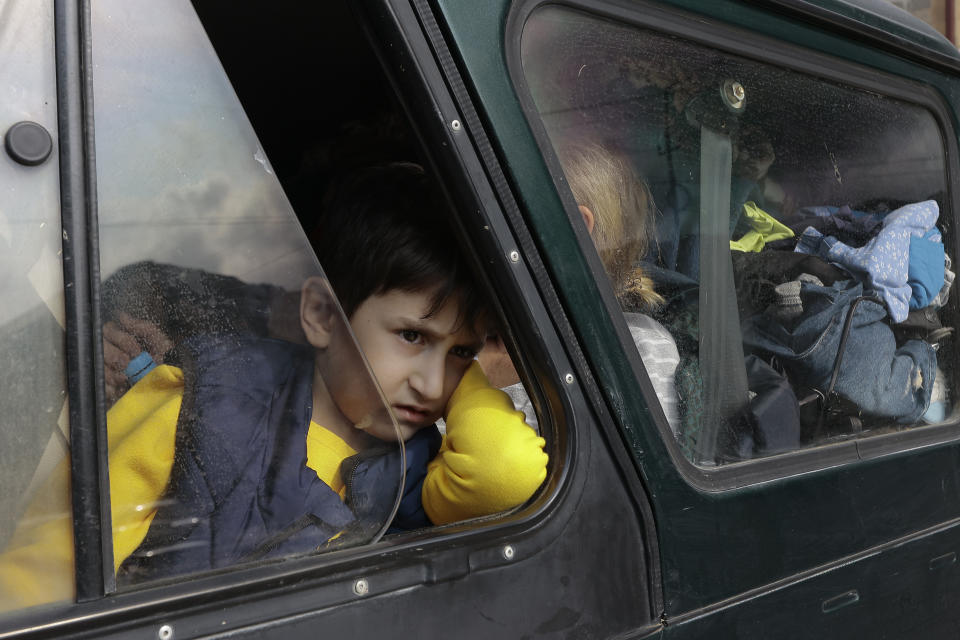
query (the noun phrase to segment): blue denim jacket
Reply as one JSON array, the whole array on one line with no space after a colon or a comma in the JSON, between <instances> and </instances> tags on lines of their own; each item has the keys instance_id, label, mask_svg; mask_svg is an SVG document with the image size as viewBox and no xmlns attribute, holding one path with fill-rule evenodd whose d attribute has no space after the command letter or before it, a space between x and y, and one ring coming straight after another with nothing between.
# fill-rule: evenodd
<instances>
[{"instance_id":1,"label":"blue denim jacket","mask_svg":"<svg viewBox=\"0 0 960 640\"><path fill-rule=\"evenodd\" d=\"M898 348L892 330L884 320L886 313L882 305L864 300L856 308L844 352L844 356L835 391L858 405L864 413L893 418L902 423L913 423L923 415L929 404L936 372L936 354L932 346L920 340L910 340ZM800 294L803 311L801 316L792 320L781 320L765 314L754 315L744 326L744 344L749 350L777 356L794 382L825 390L830 381L848 309L853 301L864 293L862 285L851 281L840 281L831 286L819 286L806 282L802 283Z\"/></svg>"}]
</instances>

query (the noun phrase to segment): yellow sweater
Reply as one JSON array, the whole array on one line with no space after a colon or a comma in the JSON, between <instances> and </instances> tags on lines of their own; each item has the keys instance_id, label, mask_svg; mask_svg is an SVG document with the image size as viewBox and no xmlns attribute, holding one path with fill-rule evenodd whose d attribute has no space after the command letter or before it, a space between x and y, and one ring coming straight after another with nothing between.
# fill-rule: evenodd
<instances>
[{"instance_id":1,"label":"yellow sweater","mask_svg":"<svg viewBox=\"0 0 960 640\"><path fill-rule=\"evenodd\" d=\"M502 511L523 503L535 492L546 476L547 455L543 452L544 441L527 426L507 395L491 387L476 362L467 371L450 400L446 413L447 432L438 455L429 465L422 492L423 507L433 523L441 524ZM111 409L107 415L111 505L115 570L144 540L172 471L176 429L184 387L182 371L172 366L158 366L125 394ZM9 545L0 556L0 610L8 610L74 598L72 520L69 499L69 463L60 464L22 517ZM328 485L343 496L344 487L338 471L342 460L357 453L339 437L312 421L307 433L307 465Z\"/></svg>"}]
</instances>

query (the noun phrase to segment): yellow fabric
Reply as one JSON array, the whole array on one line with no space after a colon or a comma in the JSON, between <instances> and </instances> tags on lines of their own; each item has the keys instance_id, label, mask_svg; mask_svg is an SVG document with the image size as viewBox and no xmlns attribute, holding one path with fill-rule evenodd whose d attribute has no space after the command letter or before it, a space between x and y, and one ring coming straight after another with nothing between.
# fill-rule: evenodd
<instances>
[{"instance_id":1,"label":"yellow fabric","mask_svg":"<svg viewBox=\"0 0 960 640\"><path fill-rule=\"evenodd\" d=\"M345 492L345 486L340 475L340 466L343 460L358 453L338 436L315 422L311 421L307 435L307 466L314 470L322 481L343 497Z\"/></svg>"},{"instance_id":2,"label":"yellow fabric","mask_svg":"<svg viewBox=\"0 0 960 640\"><path fill-rule=\"evenodd\" d=\"M72 531L69 466L68 461L58 465L36 495L30 506L21 518L10 542L0 557L0 611L10 611L44 603L72 600L75 594L74 571L74 545Z\"/></svg>"},{"instance_id":3,"label":"yellow fabric","mask_svg":"<svg viewBox=\"0 0 960 640\"><path fill-rule=\"evenodd\" d=\"M120 398L107 414L110 485L115 571L142 542L157 511L157 504L167 485L172 470L176 431L184 387L182 370L171 366L158 366ZM0 612L51 602L72 600L75 594L72 525L69 484L69 463L69 458L57 466L20 521L10 543L0 557ZM343 496L344 487L339 475L340 462L356 452L336 435L311 421L307 436L307 465L316 471L319 478Z\"/></svg>"},{"instance_id":4,"label":"yellow fabric","mask_svg":"<svg viewBox=\"0 0 960 640\"><path fill-rule=\"evenodd\" d=\"M524 421L523 413L515 410L512 401L506 393L490 386L478 363L474 362L463 377L448 404L446 415L446 433L439 454L430 462L422 491L422 499L425 511L433 524L443 524L503 511L519 505L529 499L545 479L548 456L543 450L545 443Z\"/></svg>"},{"instance_id":5,"label":"yellow fabric","mask_svg":"<svg viewBox=\"0 0 960 640\"><path fill-rule=\"evenodd\" d=\"M752 230L736 241L730 241L730 249L745 252L760 252L768 242L794 237L794 232L758 207L754 202L748 202L743 205L743 211Z\"/></svg>"},{"instance_id":6,"label":"yellow fabric","mask_svg":"<svg viewBox=\"0 0 960 640\"><path fill-rule=\"evenodd\" d=\"M107 414L109 463L115 570L141 544L158 509L158 503L168 482L173 464L176 430L183 392L183 372L175 367L164 365L155 368L118 400Z\"/></svg>"},{"instance_id":7,"label":"yellow fabric","mask_svg":"<svg viewBox=\"0 0 960 640\"><path fill-rule=\"evenodd\" d=\"M108 435L115 571L142 542L157 510L156 505L167 485L172 469L176 429L183 392L183 372L175 367L159 366L121 397L108 414ZM318 477L336 491L342 492L343 484L339 476L339 466L343 459L357 453L337 436L311 421L307 436L307 465L318 473Z\"/></svg>"},{"instance_id":8,"label":"yellow fabric","mask_svg":"<svg viewBox=\"0 0 960 640\"><path fill-rule=\"evenodd\" d=\"M508 395L490 386L477 363L473 363L453 394L446 410L447 433L437 457L430 463L422 494L425 511L436 525L502 511L521 504L533 495L546 476L547 455L543 452L544 440L525 424L522 412L515 411ZM184 386L182 370L169 366L158 366L127 392L107 413L108 443L115 570L141 544L154 517L172 470L176 431ZM0 556L0 612L75 598L75 588L68 458L55 469L20 521L9 545ZM307 437L307 465L318 473L320 479L343 495L344 487L338 471L342 460L357 453L337 436L311 421Z\"/></svg>"},{"instance_id":9,"label":"yellow fabric","mask_svg":"<svg viewBox=\"0 0 960 640\"><path fill-rule=\"evenodd\" d=\"M183 373L171 366L158 366L119 400L107 414L111 499L115 569L142 541L156 512L156 502L166 485L172 466L175 432L183 388ZM0 558L0 609L7 610L49 602L73 599L75 592L69 465L69 458L58 465L21 519L10 543Z\"/></svg>"}]
</instances>

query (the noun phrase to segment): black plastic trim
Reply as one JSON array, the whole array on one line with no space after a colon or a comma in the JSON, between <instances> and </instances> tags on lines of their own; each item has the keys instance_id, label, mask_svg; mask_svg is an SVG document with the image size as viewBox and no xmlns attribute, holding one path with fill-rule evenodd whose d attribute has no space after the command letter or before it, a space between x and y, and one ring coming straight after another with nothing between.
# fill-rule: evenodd
<instances>
[{"instance_id":1,"label":"black plastic trim","mask_svg":"<svg viewBox=\"0 0 960 640\"><path fill-rule=\"evenodd\" d=\"M535 280L548 314L538 322L551 322L556 329L573 364L576 380L589 401L606 440L621 469L621 475L640 509L645 533L652 612L663 609L658 544L650 497L638 474L635 460L625 450L623 437L607 409L607 405L551 280L536 243L527 226L493 146L484 129L479 113L439 28L428 0L411 0L422 20L435 54L440 62L451 93L466 124L466 130L473 142L475 151L466 147L461 154L461 163L471 152L478 155L513 232L519 240L522 256ZM528 378L524 381L529 389L534 381ZM524 355L516 352L515 358ZM602 268L597 258L597 268ZM578 214L576 220L582 222Z\"/></svg>"},{"instance_id":2,"label":"black plastic trim","mask_svg":"<svg viewBox=\"0 0 960 640\"><path fill-rule=\"evenodd\" d=\"M568 189L558 187L566 182L523 75L520 47L523 25L535 10L545 5L560 6L642 28L655 30L768 64L773 64L911 103L931 111L940 128L945 147L948 196L953 216L960 214L960 193L950 187L957 172L958 147L950 112L941 95L930 86L787 43L738 27L642 1L610 0L520 0L509 11L505 33L506 60L512 83L545 162L571 219L577 210ZM864 447L861 441L848 441L712 468L697 467L684 457L671 434L661 411L654 413L669 454L683 477L699 489L712 492L730 490L824 470L859 461L861 448L872 457L933 445L928 430L937 434L936 444L947 444L960 439L956 422L935 428L921 427L893 434L872 436L862 439L875 442ZM629 330L605 276L594 251L583 251L602 293L602 299L645 397L655 397L639 356L630 339ZM944 220L945 231L956 255L960 243L951 218ZM574 224L581 246L587 241L581 225Z\"/></svg>"},{"instance_id":3,"label":"black plastic trim","mask_svg":"<svg viewBox=\"0 0 960 640\"><path fill-rule=\"evenodd\" d=\"M71 477L73 501L77 600L81 602L99 598L114 588L111 529L104 407L100 316L98 308L99 259L96 211L96 190L93 133L92 76L89 0L55 0L54 8L60 178L66 323L66 356L71 448Z\"/></svg>"}]
</instances>

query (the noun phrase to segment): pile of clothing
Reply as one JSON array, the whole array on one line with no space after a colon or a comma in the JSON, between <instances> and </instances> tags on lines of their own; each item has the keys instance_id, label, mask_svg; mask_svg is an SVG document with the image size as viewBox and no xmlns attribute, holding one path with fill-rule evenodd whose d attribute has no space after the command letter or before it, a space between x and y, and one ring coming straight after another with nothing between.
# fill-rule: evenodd
<instances>
[{"instance_id":1,"label":"pile of clothing","mask_svg":"<svg viewBox=\"0 0 960 640\"><path fill-rule=\"evenodd\" d=\"M855 211L847 207L807 207L790 219L777 220L751 203L744 205L743 217L750 229L730 245L746 351L782 370L794 389L813 389L828 404L835 394L839 400L855 407L858 415L906 424L944 420L949 402L943 371L937 365L937 344L953 331L941 325L939 310L946 304L955 275L936 225L939 213L937 202L931 200L906 205L886 214Z\"/></svg>"}]
</instances>

